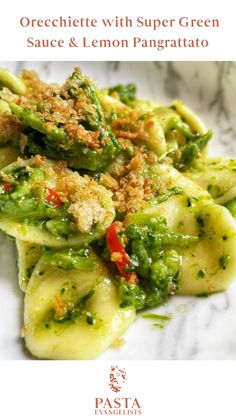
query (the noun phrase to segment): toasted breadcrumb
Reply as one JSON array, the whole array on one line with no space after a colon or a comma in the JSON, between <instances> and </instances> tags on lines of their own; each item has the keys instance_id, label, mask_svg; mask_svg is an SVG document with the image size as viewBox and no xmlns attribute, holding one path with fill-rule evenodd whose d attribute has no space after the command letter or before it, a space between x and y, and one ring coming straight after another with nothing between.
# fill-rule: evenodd
<instances>
[{"instance_id":1,"label":"toasted breadcrumb","mask_svg":"<svg viewBox=\"0 0 236 419\"><path fill-rule=\"evenodd\" d=\"M37 155L29 160L29 163L26 167L27 171L31 171L33 167L43 167L45 175L45 179L40 186L44 188L46 187L53 188L60 197L61 202L66 204L67 212L73 216L72 223L77 226L77 229L83 233L89 233L96 224L104 222L107 216L114 215L114 209L112 203L112 192L88 176L82 176L77 172L73 172L67 168L65 162L60 161L54 165L47 164L45 157ZM11 183L13 180L11 176L4 172L0 172L0 174L3 180ZM18 159L20 165L23 159ZM33 191L37 194L37 188Z\"/></svg>"},{"instance_id":2,"label":"toasted breadcrumb","mask_svg":"<svg viewBox=\"0 0 236 419\"><path fill-rule=\"evenodd\" d=\"M69 172L65 170L65 167L61 166L62 170L58 172L57 183L56 189L60 194L62 201L71 203L68 209L68 213L73 215L78 229L82 232L87 232L91 231L92 226L104 221L105 217L109 214L105 207L103 195L112 197L112 193L92 179L88 176L81 177L77 172Z\"/></svg>"},{"instance_id":3,"label":"toasted breadcrumb","mask_svg":"<svg viewBox=\"0 0 236 419\"><path fill-rule=\"evenodd\" d=\"M16 102L23 108L32 110L38 117L42 118L45 122L44 126L46 130L51 131L60 125L65 131L68 137L68 145L72 144L78 139L91 149L97 149L101 147L103 143L110 139L104 137L103 142L99 141L100 130L90 131L80 124L85 121L88 114L92 115L96 113L95 105L91 101L89 94L80 98L73 98L68 94L68 90L74 87L78 94L83 93L83 89L78 88L75 80L69 77L64 86L60 87L55 84L49 84L42 82L34 71L28 71L24 70L21 76L25 83L27 88L27 93L23 96L18 96ZM78 67L75 71L79 72Z\"/></svg>"},{"instance_id":4,"label":"toasted breadcrumb","mask_svg":"<svg viewBox=\"0 0 236 419\"><path fill-rule=\"evenodd\" d=\"M56 189L62 201L69 204L68 211L74 218L78 229L83 232L90 232L95 224L104 220L107 214L102 197L103 187L106 194L109 190L112 197L116 211L124 214L133 213L147 206L150 199L157 193L165 193L170 185L170 180L166 177L154 180L145 173L146 166L155 165L157 161L157 157L153 152L149 151L144 147L140 147L140 140L143 145L148 138L148 129L152 127L154 123L148 113L144 118L140 111L115 102L115 106L118 111L113 120L109 122L113 133L120 143L125 155L125 150L131 149L134 155L128 162L126 157L118 157L117 161L113 163L110 173L102 173L98 182L93 180L87 176L82 177L76 172L68 172L64 162L59 162L52 168L48 166L44 168L49 179L55 174ZM72 77L68 78L65 84L61 87L55 84L48 84L41 81L35 72L23 70L22 77L27 87L27 93L23 96L13 95L8 89L2 90L2 94L19 104L24 108L29 108L45 121L44 127L49 131L59 127L65 131L67 136L67 142L61 146L66 149L75 143L78 139L91 149L96 150L110 140L109 135L100 140L101 129L89 131L82 124L88 116L96 114L96 109L89 94L83 95L83 90ZM27 144L27 136L22 132L23 127L13 115L0 115L0 139L18 137L22 154ZM34 163L38 167L44 164L45 158L41 156L35 156ZM111 98L111 103L104 103L105 114L110 115L113 103ZM73 98L68 89L76 89L77 95ZM74 69L79 73L81 69ZM139 142L137 147L135 141Z\"/></svg>"},{"instance_id":5,"label":"toasted breadcrumb","mask_svg":"<svg viewBox=\"0 0 236 419\"><path fill-rule=\"evenodd\" d=\"M18 98L18 96L12 92L9 88L5 87L3 87L0 91L0 98L9 103L12 102L16 102L16 101Z\"/></svg>"},{"instance_id":6,"label":"toasted breadcrumb","mask_svg":"<svg viewBox=\"0 0 236 419\"><path fill-rule=\"evenodd\" d=\"M117 180L116 180L108 173L104 173L103 175L102 173L100 180L100 184L113 191L118 189L119 188L119 184Z\"/></svg>"},{"instance_id":7,"label":"toasted breadcrumb","mask_svg":"<svg viewBox=\"0 0 236 419\"><path fill-rule=\"evenodd\" d=\"M79 231L86 233L90 231L93 224L96 224L103 221L107 213L105 209L101 207L100 203L95 199L92 198L85 201L81 200L77 200L77 202L71 205L68 210L68 213L73 215L76 220L76 225Z\"/></svg>"},{"instance_id":8,"label":"toasted breadcrumb","mask_svg":"<svg viewBox=\"0 0 236 419\"><path fill-rule=\"evenodd\" d=\"M122 262L123 257L121 253L119 252L115 252L111 253L111 261L114 262Z\"/></svg>"},{"instance_id":9,"label":"toasted breadcrumb","mask_svg":"<svg viewBox=\"0 0 236 419\"><path fill-rule=\"evenodd\" d=\"M27 93L28 97L33 95L39 99L43 99L52 96L59 91L59 89L58 85L54 84L48 84L42 81L41 81L36 72L32 71L23 70L21 76L21 77L26 85L27 89Z\"/></svg>"},{"instance_id":10,"label":"toasted breadcrumb","mask_svg":"<svg viewBox=\"0 0 236 419\"><path fill-rule=\"evenodd\" d=\"M133 272L133 274L132 272L128 281L129 284L131 284L135 285L137 282L137 278L136 273Z\"/></svg>"},{"instance_id":11,"label":"toasted breadcrumb","mask_svg":"<svg viewBox=\"0 0 236 419\"><path fill-rule=\"evenodd\" d=\"M140 112L133 110L127 110L125 116L119 117L113 120L112 125L111 123L113 133L115 134L117 138L126 139L132 141L145 141L149 135L145 129L145 122L140 119Z\"/></svg>"},{"instance_id":12,"label":"toasted breadcrumb","mask_svg":"<svg viewBox=\"0 0 236 419\"><path fill-rule=\"evenodd\" d=\"M44 156L37 155L35 156L34 156L33 160L35 164L36 167L40 167L41 166L45 163L46 159L46 157Z\"/></svg>"},{"instance_id":13,"label":"toasted breadcrumb","mask_svg":"<svg viewBox=\"0 0 236 419\"><path fill-rule=\"evenodd\" d=\"M123 162L112 165L112 175L108 174L102 175L100 179L100 183L105 186L113 192L113 199L116 211L123 214L133 213L142 208L146 207L149 201L157 191L164 193L166 189L164 184L165 183L154 181L143 174L147 163L152 164L156 164L156 158L154 157L152 152L147 152L145 148L141 147L142 148L134 147L135 154L128 164L124 164Z\"/></svg>"},{"instance_id":14,"label":"toasted breadcrumb","mask_svg":"<svg viewBox=\"0 0 236 419\"><path fill-rule=\"evenodd\" d=\"M66 313L67 312L67 308L65 304L63 302L60 297L56 296L54 299L54 305L55 315L54 313L55 319L59 319L63 317Z\"/></svg>"},{"instance_id":15,"label":"toasted breadcrumb","mask_svg":"<svg viewBox=\"0 0 236 419\"><path fill-rule=\"evenodd\" d=\"M144 177L139 174L130 172L128 175L122 178L119 183L119 190L114 192L113 196L115 207L118 212L125 213L132 213L146 206L148 201L153 197L154 191L152 188L152 183L151 179L144 179Z\"/></svg>"},{"instance_id":16,"label":"toasted breadcrumb","mask_svg":"<svg viewBox=\"0 0 236 419\"><path fill-rule=\"evenodd\" d=\"M1 144L5 144L10 141L15 140L20 136L23 131L23 126L17 119L14 115L2 114L0 114L0 142Z\"/></svg>"}]
</instances>

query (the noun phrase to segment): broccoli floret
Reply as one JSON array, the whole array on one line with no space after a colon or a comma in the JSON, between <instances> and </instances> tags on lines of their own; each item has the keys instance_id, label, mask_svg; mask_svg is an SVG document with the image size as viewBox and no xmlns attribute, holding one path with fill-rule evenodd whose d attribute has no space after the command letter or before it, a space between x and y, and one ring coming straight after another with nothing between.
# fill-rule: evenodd
<instances>
[{"instance_id":1,"label":"broccoli floret","mask_svg":"<svg viewBox=\"0 0 236 419\"><path fill-rule=\"evenodd\" d=\"M139 280L138 284L132 284L128 283L122 278L120 278L118 284L121 297L121 306L125 307L130 305L134 306L138 310L163 304L167 300L168 296L175 293L179 286L179 273L181 262L181 257L175 250L169 249L172 247L187 247L197 242L199 237L180 234L176 234L170 231L165 217L154 218L141 213L136 213L133 218L141 224L131 224L127 227L125 232L128 239L128 243L126 250L130 257L133 270L137 273Z\"/></svg>"},{"instance_id":2,"label":"broccoli floret","mask_svg":"<svg viewBox=\"0 0 236 419\"><path fill-rule=\"evenodd\" d=\"M65 85L66 90L72 99L79 100L83 100L85 108L83 125L88 129L93 131L99 129L100 125L103 121L104 117L102 109L99 101L97 92L95 87L92 81L87 77L79 71L74 71L71 77L68 78Z\"/></svg>"},{"instance_id":3,"label":"broccoli floret","mask_svg":"<svg viewBox=\"0 0 236 419\"><path fill-rule=\"evenodd\" d=\"M122 302L120 307L133 306L138 310L155 306L165 303L168 297L173 294L178 289L179 281L180 256L173 250L163 253L162 253L157 261L150 265L150 276L145 279L143 278L138 285L130 284L121 278L119 285L119 290Z\"/></svg>"},{"instance_id":4,"label":"broccoli floret","mask_svg":"<svg viewBox=\"0 0 236 419\"><path fill-rule=\"evenodd\" d=\"M52 266L53 266L68 270L69 269L79 269L85 271L91 271L95 265L95 261L91 260L91 258L88 258L90 252L88 247L83 247L79 249L68 248L70 249L51 250L44 253L43 258L44 262Z\"/></svg>"},{"instance_id":5,"label":"broccoli floret","mask_svg":"<svg viewBox=\"0 0 236 419\"><path fill-rule=\"evenodd\" d=\"M150 270L150 279L159 289L163 291L167 291L168 294L174 292L176 288L177 282L176 277L177 279L180 266L180 257L176 251L171 250L164 253L160 254L159 258L151 265Z\"/></svg>"},{"instance_id":6,"label":"broccoli floret","mask_svg":"<svg viewBox=\"0 0 236 419\"><path fill-rule=\"evenodd\" d=\"M120 306L123 308L125 307L132 306L139 310L143 309L146 305L146 294L144 290L140 285L128 284L124 279L120 278L119 283L119 290L121 298L121 302Z\"/></svg>"},{"instance_id":7,"label":"broccoli floret","mask_svg":"<svg viewBox=\"0 0 236 419\"><path fill-rule=\"evenodd\" d=\"M101 105L99 100L97 91L92 81L78 70L76 70L52 100L47 98L42 102L38 101L37 96L30 98L24 107L14 103L9 104L12 112L29 132L27 145L25 151L27 154L32 155L40 154L52 159L61 160L66 161L70 167L77 169L84 169L94 171L98 171L103 169L111 163L121 150L119 143L111 132L107 126Z\"/></svg>"},{"instance_id":8,"label":"broccoli floret","mask_svg":"<svg viewBox=\"0 0 236 419\"><path fill-rule=\"evenodd\" d=\"M171 128L180 131L184 135L187 140L187 144L179 148L168 153L167 156L172 158L174 167L181 171L184 171L190 168L195 161L200 155L201 151L206 147L214 132L211 130L202 135L192 133L188 127L182 122L178 121L176 122L174 118L171 122Z\"/></svg>"}]
</instances>

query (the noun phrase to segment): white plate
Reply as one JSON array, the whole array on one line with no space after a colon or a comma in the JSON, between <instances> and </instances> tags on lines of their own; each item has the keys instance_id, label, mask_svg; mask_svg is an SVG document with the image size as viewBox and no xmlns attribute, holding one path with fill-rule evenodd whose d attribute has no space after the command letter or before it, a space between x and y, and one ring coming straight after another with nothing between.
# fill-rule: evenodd
<instances>
[{"instance_id":1,"label":"white plate","mask_svg":"<svg viewBox=\"0 0 236 419\"><path fill-rule=\"evenodd\" d=\"M236 63L216 62L167 62L163 63L157 62L95 62L72 63L66 62L8 62L4 62L0 65L18 73L22 68L35 69L44 80L62 82L67 74L71 72L74 65L80 65L83 71L99 82L100 87L121 83L134 82L138 85L140 97L152 99L164 104L168 104L174 99L180 99L184 101L196 111L206 123L207 127L215 129L215 135L210 147L211 155L221 155L236 157L236 130L235 126L236 116L235 98L236 94ZM150 311L160 313L169 313L173 315L173 319L161 330L152 328L152 321L142 319L139 315L124 337L126 343L118 349L109 349L99 359L236 359L236 283L227 292L214 295L206 299L190 297L173 297L166 305ZM25 351L23 343L20 337L20 331L22 324L23 296L17 285L16 253L14 242L0 235L0 359L31 359L30 355Z\"/></svg>"}]
</instances>

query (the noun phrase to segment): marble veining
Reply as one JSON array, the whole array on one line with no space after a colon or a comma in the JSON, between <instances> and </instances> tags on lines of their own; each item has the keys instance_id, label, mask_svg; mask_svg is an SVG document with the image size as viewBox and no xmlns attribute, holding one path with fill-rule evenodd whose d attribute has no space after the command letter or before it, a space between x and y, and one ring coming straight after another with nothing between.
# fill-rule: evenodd
<instances>
[{"instance_id":1,"label":"marble veining","mask_svg":"<svg viewBox=\"0 0 236 419\"><path fill-rule=\"evenodd\" d=\"M235 126L236 114L235 100L236 94L236 62L81 62L77 63L65 62L48 62L4 62L0 65L18 73L24 68L33 69L39 72L44 80L62 82L66 75L70 73L74 65L78 65L103 87L123 82L135 82L138 86L140 97L152 99L164 104L169 104L172 100L179 98L191 106L202 118L208 128L214 128L215 134L210 146L210 155L220 155L236 158L236 130ZM156 359L163 360L236 359L236 282L225 292L214 295L206 299L190 297L172 297L166 305L151 311L163 314L167 313L172 315L172 320L161 330L153 327L151 320L143 319L140 314L124 336L125 344L119 348L107 350L99 359ZM22 325L23 297L17 283L16 255L14 242L0 234L0 359L30 359L29 354L24 350L20 337L20 329Z\"/></svg>"}]
</instances>

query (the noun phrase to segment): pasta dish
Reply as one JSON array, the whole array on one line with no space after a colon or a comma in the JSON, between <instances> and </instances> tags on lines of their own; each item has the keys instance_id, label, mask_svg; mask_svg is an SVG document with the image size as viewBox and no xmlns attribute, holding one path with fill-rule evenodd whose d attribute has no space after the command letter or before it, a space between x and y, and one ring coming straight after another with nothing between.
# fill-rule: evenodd
<instances>
[{"instance_id":1,"label":"pasta dish","mask_svg":"<svg viewBox=\"0 0 236 419\"><path fill-rule=\"evenodd\" d=\"M236 276L236 159L207 156L207 148L214 131L207 130L198 116L181 101L175 101L168 106L138 98L135 84L121 85L101 89L77 67L62 85L44 83L34 72L24 70L19 78L5 69L0 69L0 228L7 235L15 239L18 255L19 285L24 294L24 322L22 333L27 348L33 356L43 359L94 359L117 340L134 320L137 312L163 305L172 295L206 295L225 290Z\"/></svg>"}]
</instances>

